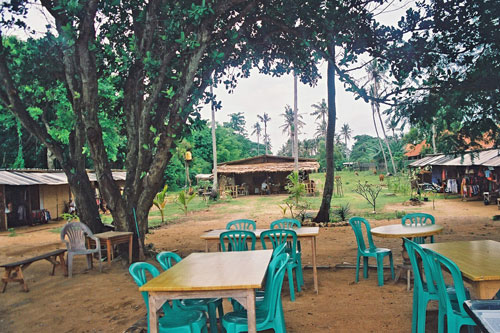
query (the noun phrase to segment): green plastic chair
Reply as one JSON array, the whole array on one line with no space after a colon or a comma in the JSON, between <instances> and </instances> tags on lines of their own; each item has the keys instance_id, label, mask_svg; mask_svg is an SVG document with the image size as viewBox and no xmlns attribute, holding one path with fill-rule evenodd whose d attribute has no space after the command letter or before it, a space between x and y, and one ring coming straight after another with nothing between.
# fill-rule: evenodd
<instances>
[{"instance_id":1,"label":"green plastic chair","mask_svg":"<svg viewBox=\"0 0 500 333\"><path fill-rule=\"evenodd\" d=\"M164 313L163 317L158 318L159 332L168 333L186 333L207 332L206 317L203 312L194 310L192 311L188 311L172 307L166 302L162 308ZM137 262L130 265L129 272L133 278L136 284L140 287L147 282L147 273L153 277L157 276L160 274L157 268L150 264L145 262ZM149 313L148 292L141 292L147 308L148 332L150 331L149 322Z\"/></svg>"},{"instance_id":2,"label":"green plastic chair","mask_svg":"<svg viewBox=\"0 0 500 333\"><path fill-rule=\"evenodd\" d=\"M231 229L238 230L256 230L256 222L252 220L246 219L237 219L239 220L234 220L229 222L226 226L226 229L231 230Z\"/></svg>"},{"instance_id":3,"label":"green plastic chair","mask_svg":"<svg viewBox=\"0 0 500 333\"><path fill-rule=\"evenodd\" d=\"M300 253L296 250L297 246L297 235L295 231L290 229L274 229L263 231L260 236L263 249L267 249L266 238L269 239L274 250L284 243L289 245L285 246L285 251L290 257L287 267L289 285L291 302L295 300L295 296L293 276L293 270L295 270L297 285L297 291L301 292L301 286L304 285L302 268L300 258Z\"/></svg>"},{"instance_id":4,"label":"green plastic chair","mask_svg":"<svg viewBox=\"0 0 500 333\"><path fill-rule=\"evenodd\" d=\"M389 256L390 266L392 279L395 279L393 263L392 252L390 249L382 248L377 248L374 244L371 233L369 222L365 219L361 217L353 217L348 220L356 236L358 251L357 252L356 276L355 281L359 282L359 270L361 257L363 257L363 277L368 279L368 258L372 257L376 258L377 263L378 285L383 286L384 282L383 263L383 259L385 256ZM362 229L364 224L369 245L367 249L365 242Z\"/></svg>"},{"instance_id":5,"label":"green plastic chair","mask_svg":"<svg viewBox=\"0 0 500 333\"><path fill-rule=\"evenodd\" d=\"M256 238L255 234L251 231L243 230L229 230L221 233L219 237L222 252L233 251L245 251L249 250L248 246L248 242L251 242L250 250L255 250ZM227 247L225 246L227 241Z\"/></svg>"},{"instance_id":6,"label":"green plastic chair","mask_svg":"<svg viewBox=\"0 0 500 333\"><path fill-rule=\"evenodd\" d=\"M414 278L413 304L412 321L412 332L425 332L426 311L428 303L431 300L439 301L439 295L434 281L432 277L431 264L429 261L429 257L421 246L414 242L404 237L404 244L406 249L412 266ZM443 329L445 310L441 303L439 304L438 321L438 329L441 333ZM417 256L421 258L421 266L420 268Z\"/></svg>"},{"instance_id":7,"label":"green plastic chair","mask_svg":"<svg viewBox=\"0 0 500 333\"><path fill-rule=\"evenodd\" d=\"M438 292L440 306L442 305L447 318L447 332L460 332L461 325L469 325L469 332L473 332L472 328L477 325L470 317L465 310L463 306L464 302L467 298L467 293L463 283L462 275L458 267L454 262L438 253L428 249L424 249L424 250L430 259L432 275L433 279L436 283ZM442 269L443 267L450 273L452 278L456 299L451 298L446 286ZM438 329L440 333L444 330L443 324Z\"/></svg>"},{"instance_id":8,"label":"green plastic chair","mask_svg":"<svg viewBox=\"0 0 500 333\"><path fill-rule=\"evenodd\" d=\"M301 225L300 221L292 218L283 218L273 221L270 225L270 229L290 229L299 228L302 226Z\"/></svg>"},{"instance_id":9,"label":"green plastic chair","mask_svg":"<svg viewBox=\"0 0 500 333\"><path fill-rule=\"evenodd\" d=\"M299 220L291 218L284 218L273 221L270 225L270 229L292 229L301 228L301 224ZM299 240L297 243L297 250L299 253L299 260L301 266L301 244ZM288 246L287 252L291 251L290 250L290 243Z\"/></svg>"},{"instance_id":10,"label":"green plastic chair","mask_svg":"<svg viewBox=\"0 0 500 333\"><path fill-rule=\"evenodd\" d=\"M425 213L410 213L402 217L402 225L415 227L433 224L435 224L435 219L432 215ZM424 244L426 237L416 237L412 240L418 244ZM434 236L430 236L430 242L434 244Z\"/></svg>"},{"instance_id":11,"label":"green plastic chair","mask_svg":"<svg viewBox=\"0 0 500 333\"><path fill-rule=\"evenodd\" d=\"M216 309L218 309L219 314L219 318L222 318L224 314L223 310L222 299L220 298L206 298L202 299L192 299L176 300L172 302L177 307L181 309L188 310L197 310L202 311L208 313L208 316L210 324L210 332L217 332L217 320ZM172 267L176 263L180 262L182 259L180 256L173 252L164 251L160 253L156 256L156 259L162 268L165 271Z\"/></svg>"},{"instance_id":12,"label":"green plastic chair","mask_svg":"<svg viewBox=\"0 0 500 333\"><path fill-rule=\"evenodd\" d=\"M256 308L256 330L261 331L271 329L278 333L282 333L286 332L284 314L281 299L281 292L285 271L290 259L288 253L282 253L271 260L267 272L267 277L266 290L263 303ZM229 312L223 317L222 324L227 333L235 333L248 331L247 311L243 311Z\"/></svg>"}]
</instances>

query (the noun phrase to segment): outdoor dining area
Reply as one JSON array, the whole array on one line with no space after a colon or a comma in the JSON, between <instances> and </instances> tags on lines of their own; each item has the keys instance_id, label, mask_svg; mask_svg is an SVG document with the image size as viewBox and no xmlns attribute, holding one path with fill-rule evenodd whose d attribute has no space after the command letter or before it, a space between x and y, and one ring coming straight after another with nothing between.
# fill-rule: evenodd
<instances>
[{"instance_id":1,"label":"outdoor dining area","mask_svg":"<svg viewBox=\"0 0 500 333\"><path fill-rule=\"evenodd\" d=\"M401 224L386 225L371 229L368 221L360 217L350 218L349 223L354 231L358 246L356 268L356 282L359 281L360 262L363 257L363 277L368 279L368 258L375 258L379 287L384 285L384 258L388 257L391 277L396 283L405 271L409 291L413 279L412 332L426 332L426 314L429 301L433 300L439 302L438 323L438 332L443 332L446 324L446 332L459 332L462 326L477 327L484 332L498 332L500 328L500 301L495 300L500 291L500 242L492 240L482 240L441 242L435 242L434 236L443 231L443 226L436 224L434 216L424 213L414 213L403 216ZM376 247L372 236L383 238L402 238L402 264L395 276L392 253L390 249ZM464 284L464 280L470 285L470 290ZM471 302L471 297L476 299Z\"/></svg>"},{"instance_id":2,"label":"outdoor dining area","mask_svg":"<svg viewBox=\"0 0 500 333\"><path fill-rule=\"evenodd\" d=\"M257 229L255 221L247 219L232 220L227 224L226 229L214 230L204 233L200 238L206 242L206 253L192 253L183 259L175 253L165 251L157 255L156 259L164 271L161 275L157 268L150 263L140 262L131 265L129 271L143 296L148 310L148 332L207 332L207 317L211 332L218 332L217 319L226 332L254 332L272 328L276 332L286 332L283 308L281 301L281 291L285 274L287 272L291 301L295 301L295 292L300 292L304 282L302 267L302 241L309 240L311 244L314 275L314 290L318 293L318 284L315 258L316 244L316 237L319 233L319 227L301 227L301 223L295 219L284 218L272 222L268 229ZM229 299L232 305L232 311L228 312L223 307L222 299ZM217 243L218 252L209 252L210 243ZM163 316L159 317L158 310L163 310ZM257 240L261 241L257 250ZM153 277L148 282L147 275Z\"/></svg>"}]
</instances>

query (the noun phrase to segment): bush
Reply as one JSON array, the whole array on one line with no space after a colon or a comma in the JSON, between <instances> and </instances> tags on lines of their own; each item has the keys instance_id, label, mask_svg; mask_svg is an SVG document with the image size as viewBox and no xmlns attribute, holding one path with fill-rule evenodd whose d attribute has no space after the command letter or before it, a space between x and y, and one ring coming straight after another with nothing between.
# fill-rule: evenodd
<instances>
[{"instance_id":1,"label":"bush","mask_svg":"<svg viewBox=\"0 0 500 333\"><path fill-rule=\"evenodd\" d=\"M333 209L333 215L338 217L340 220L341 221L346 221L348 218L350 214L350 205L351 204L347 203L344 205L340 205L340 207Z\"/></svg>"}]
</instances>

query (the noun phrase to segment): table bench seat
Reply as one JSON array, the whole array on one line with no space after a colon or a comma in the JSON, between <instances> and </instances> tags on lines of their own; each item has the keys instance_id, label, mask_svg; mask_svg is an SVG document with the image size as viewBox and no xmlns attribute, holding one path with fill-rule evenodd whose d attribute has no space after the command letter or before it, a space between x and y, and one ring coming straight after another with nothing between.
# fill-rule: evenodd
<instances>
[{"instance_id":1,"label":"table bench seat","mask_svg":"<svg viewBox=\"0 0 500 333\"><path fill-rule=\"evenodd\" d=\"M65 261L64 256L66 249L60 249L53 251L33 257L21 260L16 262L0 265L0 267L6 268L2 279L3 284L2 293L4 293L6 289L8 282L19 282L22 286L24 291L28 292L29 290L26 282L23 275L23 270L27 269L32 263L41 260L47 260L52 264L52 268L51 275L54 275L55 269L57 266L61 266L63 269L65 277L68 275ZM59 258L59 261L56 259Z\"/></svg>"}]
</instances>

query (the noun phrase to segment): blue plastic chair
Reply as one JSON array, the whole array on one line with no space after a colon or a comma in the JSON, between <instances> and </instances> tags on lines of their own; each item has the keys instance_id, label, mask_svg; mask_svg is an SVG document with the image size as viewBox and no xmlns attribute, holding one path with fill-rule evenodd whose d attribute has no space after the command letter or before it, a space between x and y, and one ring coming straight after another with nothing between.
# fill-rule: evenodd
<instances>
[{"instance_id":1,"label":"blue plastic chair","mask_svg":"<svg viewBox=\"0 0 500 333\"><path fill-rule=\"evenodd\" d=\"M245 251L249 250L248 246L248 242L251 242L250 246L250 250L255 250L256 238L255 234L251 231L243 230L229 230L221 233L219 237L221 249L223 252L232 251ZM227 241L227 247L225 246Z\"/></svg>"},{"instance_id":2,"label":"blue plastic chair","mask_svg":"<svg viewBox=\"0 0 500 333\"><path fill-rule=\"evenodd\" d=\"M293 277L293 271L295 269L297 285L297 291L301 292L301 286L304 285L302 268L300 258L300 253L296 250L297 246L297 235L295 231L290 229L274 229L263 231L260 236L263 249L267 249L266 238L269 239L274 250L284 243L288 244L285 251L290 257L287 267L287 272L289 284L291 301L295 300L294 284Z\"/></svg>"},{"instance_id":3,"label":"blue plastic chair","mask_svg":"<svg viewBox=\"0 0 500 333\"><path fill-rule=\"evenodd\" d=\"M447 332L460 332L461 325L469 325L469 332L472 332L472 326L476 326L476 323L473 321L465 310L463 305L465 300L467 299L467 292L464 286L461 272L454 262L438 253L428 249L424 249L425 253L429 256L430 260L433 280L436 282L440 305L442 305L447 318ZM451 297L445 282L442 269L443 267L451 274L456 300ZM444 330L443 324L438 329L440 333Z\"/></svg>"},{"instance_id":4,"label":"blue plastic chair","mask_svg":"<svg viewBox=\"0 0 500 333\"><path fill-rule=\"evenodd\" d=\"M252 220L246 219L237 219L239 220L234 220L229 222L226 226L226 229L231 230L231 229L238 230L256 230L256 222Z\"/></svg>"},{"instance_id":5,"label":"blue plastic chair","mask_svg":"<svg viewBox=\"0 0 500 333\"><path fill-rule=\"evenodd\" d=\"M410 213L402 217L402 225L415 227L433 224L435 224L435 219L432 215L425 213ZM413 241L418 244L424 244L426 237L414 237ZM430 242L434 244L434 236L430 236Z\"/></svg>"},{"instance_id":6,"label":"blue plastic chair","mask_svg":"<svg viewBox=\"0 0 500 333\"><path fill-rule=\"evenodd\" d=\"M210 332L217 332L217 324L216 307L219 313L219 318L222 318L224 314L223 310L222 299L220 298L205 298L203 299L186 299L178 301L174 301L173 304L177 307L181 309L188 310L197 310L202 311L208 313L209 320L210 324ZM173 252L164 251L158 254L156 258L162 269L166 271L170 268L176 263L177 263L183 259L180 256Z\"/></svg>"},{"instance_id":7,"label":"blue plastic chair","mask_svg":"<svg viewBox=\"0 0 500 333\"><path fill-rule=\"evenodd\" d=\"M356 276L355 281L359 282L359 270L361 257L363 257L363 277L368 279L368 258L372 257L376 258L377 263L378 285L382 287L384 283L383 260L384 256L389 256L391 274L393 281L395 277L394 272L392 253L391 249L382 248L378 248L375 246L372 238L370 226L367 220L361 217L351 217L349 222L355 234L357 242L357 253ZM362 229L364 224L368 242L368 247L366 247Z\"/></svg>"},{"instance_id":8,"label":"blue plastic chair","mask_svg":"<svg viewBox=\"0 0 500 333\"><path fill-rule=\"evenodd\" d=\"M282 333L286 332L284 314L281 299L281 292L285 271L290 260L288 253L282 253L274 258L269 265L267 273L267 281L265 294L263 303L256 308L256 330L259 331L271 329L278 333ZM223 318L222 323L227 333L231 333L244 332L248 331L247 311L238 311L227 313Z\"/></svg>"},{"instance_id":9,"label":"blue plastic chair","mask_svg":"<svg viewBox=\"0 0 500 333\"><path fill-rule=\"evenodd\" d=\"M159 332L168 333L186 333L207 332L206 317L204 313L200 311L188 311L172 307L166 302L162 308L165 316L158 318ZM147 282L147 273L153 277L157 276L160 274L157 268L150 264L145 262L137 262L130 265L129 272L138 286L140 287ZM149 322L149 313L148 292L141 292L147 308L148 332L150 331Z\"/></svg>"}]
</instances>

